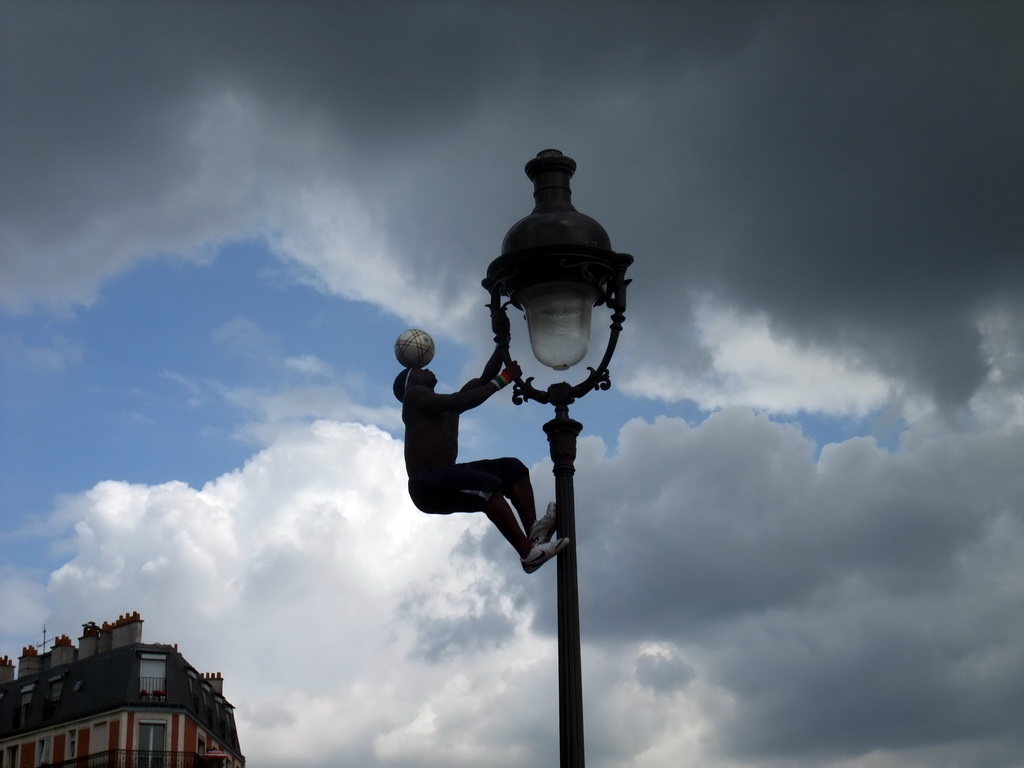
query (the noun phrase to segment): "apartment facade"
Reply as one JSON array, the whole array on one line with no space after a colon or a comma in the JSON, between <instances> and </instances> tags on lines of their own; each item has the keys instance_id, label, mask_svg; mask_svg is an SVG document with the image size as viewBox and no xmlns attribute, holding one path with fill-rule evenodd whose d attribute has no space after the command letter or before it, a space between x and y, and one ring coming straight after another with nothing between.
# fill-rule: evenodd
<instances>
[{"instance_id":1,"label":"apartment facade","mask_svg":"<svg viewBox=\"0 0 1024 768\"><path fill-rule=\"evenodd\" d=\"M6 656L0 657L0 768L244 768L245 760L240 750L232 706L224 697L221 673L200 673L187 662L174 645L142 643L142 617L137 612L119 617L114 623L86 624L77 647L66 634L56 639L50 651L42 653L32 646L24 648L15 674L14 662Z\"/></svg>"}]
</instances>

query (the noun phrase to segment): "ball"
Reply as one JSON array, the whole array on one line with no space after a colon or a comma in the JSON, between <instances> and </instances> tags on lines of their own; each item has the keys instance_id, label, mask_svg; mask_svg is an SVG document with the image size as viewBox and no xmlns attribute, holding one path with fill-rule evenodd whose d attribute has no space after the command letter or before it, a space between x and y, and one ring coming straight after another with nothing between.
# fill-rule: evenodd
<instances>
[{"instance_id":1,"label":"ball","mask_svg":"<svg viewBox=\"0 0 1024 768\"><path fill-rule=\"evenodd\" d=\"M419 368L427 365L432 360L435 350L434 340L425 331L417 329L411 329L403 332L399 335L395 343L395 356L401 365L408 368Z\"/></svg>"}]
</instances>

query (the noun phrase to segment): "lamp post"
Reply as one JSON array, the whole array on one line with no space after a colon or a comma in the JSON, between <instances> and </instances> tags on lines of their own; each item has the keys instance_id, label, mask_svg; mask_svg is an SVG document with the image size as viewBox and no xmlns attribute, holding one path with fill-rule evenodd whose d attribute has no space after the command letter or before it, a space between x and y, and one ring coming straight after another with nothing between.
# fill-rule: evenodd
<instances>
[{"instance_id":1,"label":"lamp post","mask_svg":"<svg viewBox=\"0 0 1024 768\"><path fill-rule=\"evenodd\" d=\"M569 417L569 405L594 389L610 389L609 366L625 316L627 280L624 275L634 257L613 251L607 233L597 221L577 211L571 203L570 180L576 168L575 161L556 150L544 150L527 163L525 170L534 185L535 210L510 228L503 242L501 255L490 264L483 285L490 293L489 306L495 341L509 364L509 323L506 311L508 303L526 312L532 350L541 364L563 371L582 361L588 351L593 306L606 306L611 310L610 339L599 363L580 384L556 383L541 391L532 386L533 377L514 381L513 400L518 405L529 399L554 405L555 417L544 425L553 464L559 537L570 537L570 544L557 559L560 768L585 768L578 584L573 476L577 439L583 425Z\"/></svg>"}]
</instances>

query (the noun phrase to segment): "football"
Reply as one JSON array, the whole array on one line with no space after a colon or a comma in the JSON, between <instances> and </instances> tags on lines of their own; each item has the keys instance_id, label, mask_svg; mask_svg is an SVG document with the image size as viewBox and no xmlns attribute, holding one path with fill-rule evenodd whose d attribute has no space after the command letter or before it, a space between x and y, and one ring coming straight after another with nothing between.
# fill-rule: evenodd
<instances>
[{"instance_id":1,"label":"football","mask_svg":"<svg viewBox=\"0 0 1024 768\"><path fill-rule=\"evenodd\" d=\"M395 341L395 356L401 365L408 368L420 368L429 364L434 355L435 347L433 339L425 331L417 329L410 329L401 333Z\"/></svg>"}]
</instances>

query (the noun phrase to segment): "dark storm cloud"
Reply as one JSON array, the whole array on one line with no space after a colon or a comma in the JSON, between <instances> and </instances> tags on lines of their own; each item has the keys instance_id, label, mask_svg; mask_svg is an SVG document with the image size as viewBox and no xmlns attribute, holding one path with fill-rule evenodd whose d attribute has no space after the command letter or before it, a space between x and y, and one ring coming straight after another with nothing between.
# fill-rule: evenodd
<instances>
[{"instance_id":1,"label":"dark storm cloud","mask_svg":"<svg viewBox=\"0 0 1024 768\"><path fill-rule=\"evenodd\" d=\"M621 621L605 625L605 631L628 630L629 626L659 627L670 634L740 613L790 605L810 598L821 586L854 573L875 587L905 595L943 587L956 571L951 567L957 551L987 531L991 516L1019 502L1013 495L998 478L1015 462L1021 448L1013 440L1003 446L995 438L972 458L970 473L960 466L961 456L944 456L938 447L932 455L888 458L867 439L829 447L815 466L812 442L792 428L785 428L736 410L714 415L692 433L679 422L666 421L647 428L631 425L621 436L622 456L609 463L625 465L643 455L646 478L623 484L622 504L632 511L607 517L607 538L595 544L613 547L617 556L645 565L629 582L608 582L595 596L605 606L616 605ZM922 481L945 466L963 487L952 493L948 485ZM639 602L632 597L637 588L652 598ZM597 506L601 511L615 509L610 500ZM678 531L678 536L661 536L663 531Z\"/></svg>"},{"instance_id":2,"label":"dark storm cloud","mask_svg":"<svg viewBox=\"0 0 1024 768\"><path fill-rule=\"evenodd\" d=\"M735 231L739 246L711 254L693 250L691 266L743 307L767 311L777 325L799 337L853 344L883 366L930 388L942 401L959 402L971 394L985 372L971 313L996 294L1020 290L1024 221L1019 213L1024 203L1024 97L1020 50L1008 29L1020 30L1021 10L984 4L980 10L946 5L939 13L924 13L921 5L895 6L877 15L863 14L853 5L828 4L790 24L778 20L767 28L771 49L749 49L750 71L736 86L709 151L707 196L701 207L722 231Z\"/></svg>"},{"instance_id":3,"label":"dark storm cloud","mask_svg":"<svg viewBox=\"0 0 1024 768\"><path fill-rule=\"evenodd\" d=\"M400 141L423 141L437 130L466 120L482 101L504 97L516 82L537 82L537 97L554 100L571 95L580 81L622 78L656 64L682 41L693 51L705 50L717 36L735 36L734 24L701 12L672 39L640 16L620 28L620 11L546 5L542 22L531 16L529 3L497 4L483 14L462 3L393 2L360 6L320 3L134 3L106 2L68 3L4 3L4 101L11 111L3 126L4 165L28 186L4 188L20 213L45 209L42 191L59 192L56 179L88 174L88 163L100 168L136 159L140 178L162 169L149 165L162 153L181 144L189 116L181 111L201 93L226 87L257 94L277 110L327 122L343 144L352 141L380 152L403 151ZM629 45L620 48L622 31L630 33Z\"/></svg>"},{"instance_id":4,"label":"dark storm cloud","mask_svg":"<svg viewBox=\"0 0 1024 768\"><path fill-rule=\"evenodd\" d=\"M788 758L814 754L836 758L858 755L874 750L908 751L942 745L999 745L1005 754L1023 746L1013 714L1024 702L1024 689L1014 677L1021 671L1020 660L1007 636L991 638L991 615L951 601L952 610L934 604L928 611L912 605L893 606L889 614L877 603L869 612L848 611L852 621L831 610L803 624L789 620L787 628L768 619L752 630L758 641L739 640L732 656L721 668L725 682L743 703L733 720L723 723L722 734L730 752L745 756ZM975 676L993 656L1005 656L1018 657L991 673ZM984 620L986 631L964 628L965 623Z\"/></svg>"},{"instance_id":5,"label":"dark storm cloud","mask_svg":"<svg viewBox=\"0 0 1024 768\"><path fill-rule=\"evenodd\" d=\"M637 680L640 684L651 688L659 693L666 694L673 693L681 689L694 678L694 670L678 657L654 653L643 653L637 658L635 673Z\"/></svg>"},{"instance_id":6,"label":"dark storm cloud","mask_svg":"<svg viewBox=\"0 0 1024 768\"><path fill-rule=\"evenodd\" d=\"M643 355L667 342L687 368L707 365L688 314L692 298L712 294L742 311L765 312L775 331L799 341L844 350L951 405L965 401L987 374L976 315L998 299L1014 305L1021 294L1024 191L1024 67L1020 45L1024 11L1018 3L864 3L490 4L485 8L458 3L254 4L4 3L2 199L8 250L15 250L14 277L45 269L47 245L63 259L94 257L75 252L75 234L99 225L111 211L155 209L158 229L168 190L188 189L209 159L197 154L192 137L210 94L232 93L257 105L256 115L283 138L250 158L252 177L272 190L283 174L300 178L322 172L358 186L386 222L397 249L445 291L472 292L506 228L530 208L521 164L545 145L556 144L579 160L578 206L604 223L616 247L637 254L631 326ZM300 126L314 126L334 143L311 158ZM247 236L259 212L225 225L221 237ZM167 251L187 222L166 228ZM139 256L125 253L104 274ZM209 190L219 201L236 190ZM98 242L96 260L109 258Z\"/></svg>"},{"instance_id":7,"label":"dark storm cloud","mask_svg":"<svg viewBox=\"0 0 1024 768\"><path fill-rule=\"evenodd\" d=\"M598 462L581 456L577 474L582 632L587 643L662 642L687 651L678 657L649 655L636 665L638 682L673 689L697 677L730 691L736 702L716 723L723 750L744 759L853 757L877 750L903 751L978 743L1004 753L1021 743L1014 716L1024 698L1024 656L1017 647L1022 625L1019 559L1024 547L1024 482L1012 479L1024 449L1020 429L978 436L954 435L918 444L911 434L903 452L890 455L865 439L828 447L816 463L812 443L797 431L737 409L717 414L693 429L674 419L626 425L616 455ZM554 618L553 596L544 595L538 617ZM992 765L1013 765L1002 758Z\"/></svg>"}]
</instances>

